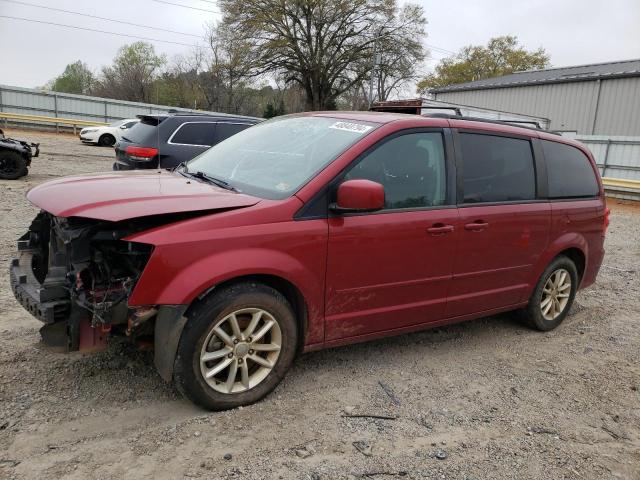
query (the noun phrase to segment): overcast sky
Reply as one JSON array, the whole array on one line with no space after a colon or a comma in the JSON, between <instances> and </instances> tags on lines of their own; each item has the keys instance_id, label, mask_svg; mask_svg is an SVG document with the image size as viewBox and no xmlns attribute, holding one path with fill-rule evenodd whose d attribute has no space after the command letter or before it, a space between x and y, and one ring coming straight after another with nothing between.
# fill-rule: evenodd
<instances>
[{"instance_id":1,"label":"overcast sky","mask_svg":"<svg viewBox=\"0 0 640 480\"><path fill-rule=\"evenodd\" d=\"M101 33L70 29L52 25L4 18L3 15L64 24L186 44L180 45L152 41L158 52L165 53L169 58L189 51L190 46L202 41L194 37L95 19L28 6L23 3L36 4L197 35L203 35L205 24L219 18L214 0L166 0L192 7L187 8L171 5L160 0L97 0L80 2L73 0L28 0L12 1L0 0L0 84L28 87L40 86L63 71L66 65L79 59L85 62L97 73L104 64L109 64L120 46L138 40ZM450 51L456 51L467 44L484 44L492 37L509 34L517 35L523 45L532 50L543 46L550 55L553 66L565 66L625 59L640 58L640 0L458 0L454 1L432 0L418 0L424 7L428 22L426 43L432 47L432 56L424 69L428 70Z\"/></svg>"}]
</instances>

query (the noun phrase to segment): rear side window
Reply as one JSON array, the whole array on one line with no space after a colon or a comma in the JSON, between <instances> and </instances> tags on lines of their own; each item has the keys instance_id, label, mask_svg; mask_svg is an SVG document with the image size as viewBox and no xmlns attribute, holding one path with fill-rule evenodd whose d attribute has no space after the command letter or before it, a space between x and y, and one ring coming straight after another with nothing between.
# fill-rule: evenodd
<instances>
[{"instance_id":1,"label":"rear side window","mask_svg":"<svg viewBox=\"0 0 640 480\"><path fill-rule=\"evenodd\" d=\"M460 139L463 161L463 181L464 203L498 202L511 201L523 201L535 199L536 195L535 170L531 145L528 140L481 134L460 133Z\"/></svg>"},{"instance_id":2,"label":"rear side window","mask_svg":"<svg viewBox=\"0 0 640 480\"><path fill-rule=\"evenodd\" d=\"M216 129L216 143L224 140L247 128L251 126L247 124L223 123L218 123Z\"/></svg>"},{"instance_id":3,"label":"rear side window","mask_svg":"<svg viewBox=\"0 0 640 480\"><path fill-rule=\"evenodd\" d=\"M555 142L542 140L542 144L547 170L549 198L556 198L593 197L599 195L599 188L595 173L587 156L577 148L572 146Z\"/></svg>"},{"instance_id":4,"label":"rear side window","mask_svg":"<svg viewBox=\"0 0 640 480\"><path fill-rule=\"evenodd\" d=\"M168 143L175 144L182 144L204 146L210 146L214 144L215 123L193 122L189 122L181 125L174 133Z\"/></svg>"}]
</instances>

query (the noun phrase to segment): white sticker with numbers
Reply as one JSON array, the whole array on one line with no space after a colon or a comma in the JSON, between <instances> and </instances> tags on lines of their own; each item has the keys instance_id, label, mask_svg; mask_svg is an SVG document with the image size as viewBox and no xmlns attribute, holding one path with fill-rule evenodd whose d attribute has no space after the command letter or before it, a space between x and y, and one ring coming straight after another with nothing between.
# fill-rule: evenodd
<instances>
[{"instance_id":1,"label":"white sticker with numbers","mask_svg":"<svg viewBox=\"0 0 640 480\"><path fill-rule=\"evenodd\" d=\"M329 128L346 131L363 134L374 128L371 126L342 121L339 121L330 126Z\"/></svg>"}]
</instances>

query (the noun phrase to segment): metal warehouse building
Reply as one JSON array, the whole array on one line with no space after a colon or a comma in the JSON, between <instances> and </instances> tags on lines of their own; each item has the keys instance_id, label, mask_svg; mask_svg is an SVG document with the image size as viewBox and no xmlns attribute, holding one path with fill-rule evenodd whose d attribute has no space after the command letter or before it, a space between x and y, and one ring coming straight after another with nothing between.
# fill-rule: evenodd
<instances>
[{"instance_id":1,"label":"metal warehouse building","mask_svg":"<svg viewBox=\"0 0 640 480\"><path fill-rule=\"evenodd\" d=\"M547 118L551 120L550 129L559 131L574 132L580 135L640 136L640 59L633 60L522 72L473 82L452 85L432 90L435 100Z\"/></svg>"}]
</instances>

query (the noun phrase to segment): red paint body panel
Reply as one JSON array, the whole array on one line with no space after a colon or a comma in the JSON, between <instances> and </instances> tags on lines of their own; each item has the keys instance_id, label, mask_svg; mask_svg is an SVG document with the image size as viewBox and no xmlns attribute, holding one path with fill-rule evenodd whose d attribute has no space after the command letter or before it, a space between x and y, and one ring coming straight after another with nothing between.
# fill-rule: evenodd
<instances>
[{"instance_id":1,"label":"red paint body panel","mask_svg":"<svg viewBox=\"0 0 640 480\"><path fill-rule=\"evenodd\" d=\"M427 229L435 224L452 225L457 224L457 209L451 208L333 218L329 219L329 241L326 298L326 322L327 340L355 336L383 330L439 320L444 316L447 295L455 252L457 231L434 235L428 234Z\"/></svg>"},{"instance_id":2,"label":"red paint body panel","mask_svg":"<svg viewBox=\"0 0 640 480\"><path fill-rule=\"evenodd\" d=\"M103 220L116 221L139 217L172 213L235 208L254 205L261 200L247 195L234 193L202 182L186 178L178 174L165 171L154 171L150 173L141 171L115 172L68 177L51 181L35 187L28 192L27 197L33 204L59 217L69 217L73 216Z\"/></svg>"},{"instance_id":3,"label":"red paint body panel","mask_svg":"<svg viewBox=\"0 0 640 480\"><path fill-rule=\"evenodd\" d=\"M337 207L358 210L374 210L384 208L385 196L384 187L380 184L367 180L359 179L357 180L350 180L343 183L339 186L337 193Z\"/></svg>"},{"instance_id":4,"label":"red paint body panel","mask_svg":"<svg viewBox=\"0 0 640 480\"><path fill-rule=\"evenodd\" d=\"M447 317L453 317L478 311L494 309L518 303L533 280L532 273L548 244L551 215L550 203L545 202L533 203L485 206L467 206L460 209L458 250L455 256L452 283L447 308ZM481 230L470 230L464 227L475 222L486 224Z\"/></svg>"},{"instance_id":5,"label":"red paint body panel","mask_svg":"<svg viewBox=\"0 0 640 480\"><path fill-rule=\"evenodd\" d=\"M253 207L203 216L127 237L128 240L156 245L152 255L129 300L131 306L158 304L189 304L199 295L218 284L239 277L251 275L272 275L286 280L296 286L305 299L308 315L307 342L324 341L324 289L327 243L327 223L326 219L298 222L291 221L292 216L303 204L295 197L284 201L264 201Z\"/></svg>"}]
</instances>

